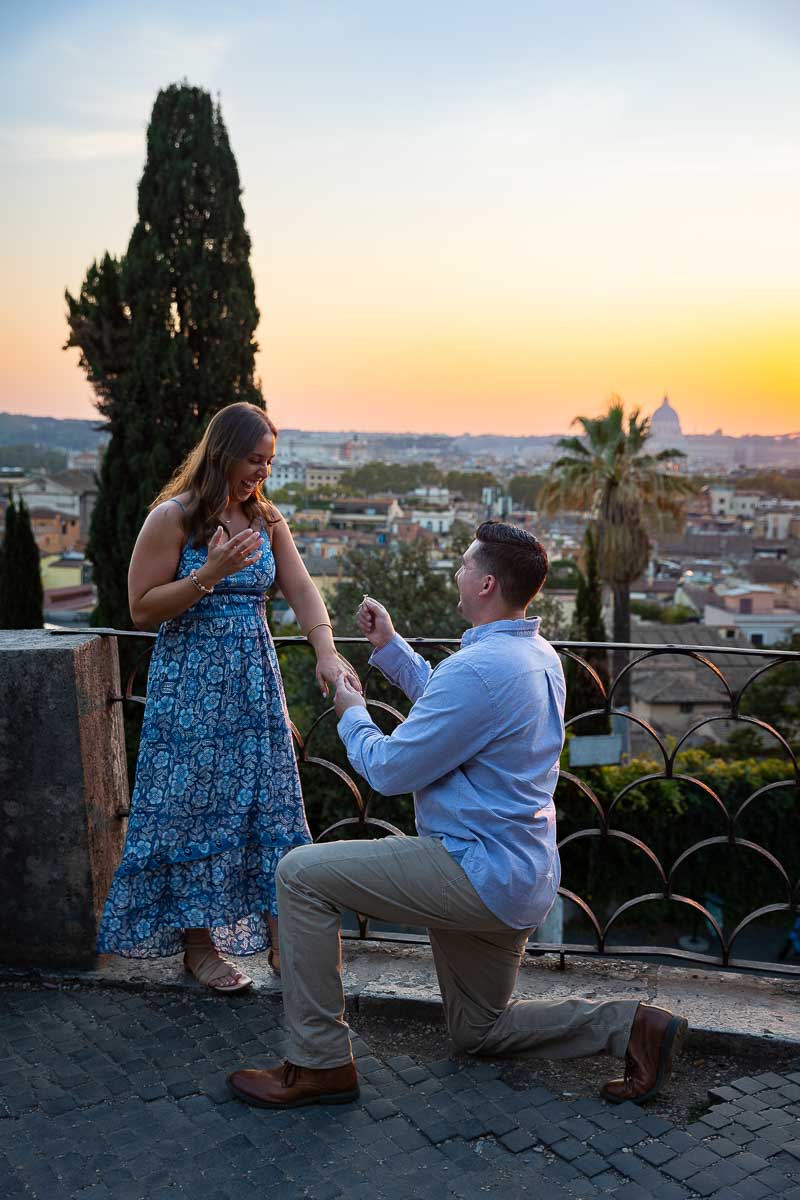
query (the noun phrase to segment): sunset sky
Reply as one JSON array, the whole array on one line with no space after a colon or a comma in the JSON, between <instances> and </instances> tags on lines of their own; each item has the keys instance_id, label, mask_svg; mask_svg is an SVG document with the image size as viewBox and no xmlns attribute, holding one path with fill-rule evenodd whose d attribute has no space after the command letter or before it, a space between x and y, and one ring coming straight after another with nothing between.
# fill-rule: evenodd
<instances>
[{"instance_id":1,"label":"sunset sky","mask_svg":"<svg viewBox=\"0 0 800 1200\"><path fill-rule=\"evenodd\" d=\"M184 79L218 93L241 176L261 320L259 369L271 411L279 425L306 428L527 434L563 432L577 413L595 415L613 391L650 412L667 391L688 432L775 433L800 430L800 5L794 0L562 0L303 0L56 3L3 4L0 33L2 192L0 410L58 416L93 417L92 393L66 340L64 287L76 292L93 257L124 252L133 223L149 114L158 88Z\"/></svg>"}]
</instances>

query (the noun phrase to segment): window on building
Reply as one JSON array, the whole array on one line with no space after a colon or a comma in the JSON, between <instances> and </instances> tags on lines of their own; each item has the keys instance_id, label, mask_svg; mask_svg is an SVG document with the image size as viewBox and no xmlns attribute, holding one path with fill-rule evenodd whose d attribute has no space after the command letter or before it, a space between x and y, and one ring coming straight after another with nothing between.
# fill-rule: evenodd
<instances>
[{"instance_id":1,"label":"window on building","mask_svg":"<svg viewBox=\"0 0 800 1200\"><path fill-rule=\"evenodd\" d=\"M740 598L739 605L739 612L742 614L752 614L752 599L748 597L749 598Z\"/></svg>"},{"instance_id":2,"label":"window on building","mask_svg":"<svg viewBox=\"0 0 800 1200\"><path fill-rule=\"evenodd\" d=\"M752 645L757 646L763 646L764 640L764 635L761 633L753 633L750 639Z\"/></svg>"}]
</instances>

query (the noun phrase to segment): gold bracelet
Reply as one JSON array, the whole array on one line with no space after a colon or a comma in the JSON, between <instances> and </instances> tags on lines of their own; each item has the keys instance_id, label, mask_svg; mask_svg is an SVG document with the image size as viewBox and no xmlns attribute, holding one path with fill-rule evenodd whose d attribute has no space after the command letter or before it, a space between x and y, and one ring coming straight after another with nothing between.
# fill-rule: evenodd
<instances>
[{"instance_id":1,"label":"gold bracelet","mask_svg":"<svg viewBox=\"0 0 800 1200\"><path fill-rule=\"evenodd\" d=\"M306 632L304 636L308 639L311 632L320 627L328 627L333 634L333 626L328 622L320 622L313 626Z\"/></svg>"},{"instance_id":2,"label":"gold bracelet","mask_svg":"<svg viewBox=\"0 0 800 1200\"><path fill-rule=\"evenodd\" d=\"M198 578L196 569L193 569L190 573L189 577L199 592L204 595L209 595L213 593L214 589L213 587L209 588L204 585Z\"/></svg>"}]
</instances>

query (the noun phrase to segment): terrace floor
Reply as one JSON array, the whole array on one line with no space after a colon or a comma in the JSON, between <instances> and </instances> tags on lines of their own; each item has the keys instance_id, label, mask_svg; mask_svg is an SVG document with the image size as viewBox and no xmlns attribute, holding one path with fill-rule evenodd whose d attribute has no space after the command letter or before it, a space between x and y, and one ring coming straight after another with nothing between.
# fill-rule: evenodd
<instances>
[{"instance_id":1,"label":"terrace floor","mask_svg":"<svg viewBox=\"0 0 800 1200\"><path fill-rule=\"evenodd\" d=\"M632 995L681 1010L694 1030L668 1093L649 1106L608 1106L597 1098L597 1083L617 1071L614 1060L603 1058L558 1065L529 1060L475 1060L451 1052L438 1007L429 950L424 948L347 943L344 972L363 1095L356 1104L283 1113L250 1109L229 1097L224 1076L238 1065L270 1065L281 1058L284 1037L278 984L259 955L245 961L258 986L251 994L225 998L204 992L182 972L177 958L154 964L106 959L92 972L3 971L0 975L0 1178L4 1200L176 1200L183 1195L212 1200L248 1200L278 1189L282 1199L347 1200L545 1195L549 1198L614 1196L619 1200L668 1200L711 1195L730 1200L785 1196L800 1200L800 1021L796 982L630 962L568 959L563 972L555 955L526 960L517 995Z\"/></svg>"}]
</instances>

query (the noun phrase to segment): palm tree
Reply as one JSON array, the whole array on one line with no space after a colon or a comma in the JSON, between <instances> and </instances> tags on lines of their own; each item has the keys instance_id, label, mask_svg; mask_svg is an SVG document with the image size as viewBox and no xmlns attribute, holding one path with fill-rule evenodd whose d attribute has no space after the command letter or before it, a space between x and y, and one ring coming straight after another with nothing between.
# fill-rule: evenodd
<instances>
[{"instance_id":1,"label":"palm tree","mask_svg":"<svg viewBox=\"0 0 800 1200\"><path fill-rule=\"evenodd\" d=\"M694 482L663 467L683 453L676 449L665 449L653 455L645 449L650 433L650 419L634 409L626 419L623 401L616 395L612 396L608 412L600 418L577 417L573 423L582 426L583 435L564 438L557 443L561 456L551 465L538 501L542 511L581 510L590 512L594 528L600 575L611 586L613 597L613 641L630 642L630 583L645 570L651 551L649 531L682 520L682 499L696 490ZM618 705L630 705L630 692L627 676L614 699ZM627 653L617 650L614 660L615 675L626 664Z\"/></svg>"}]
</instances>

